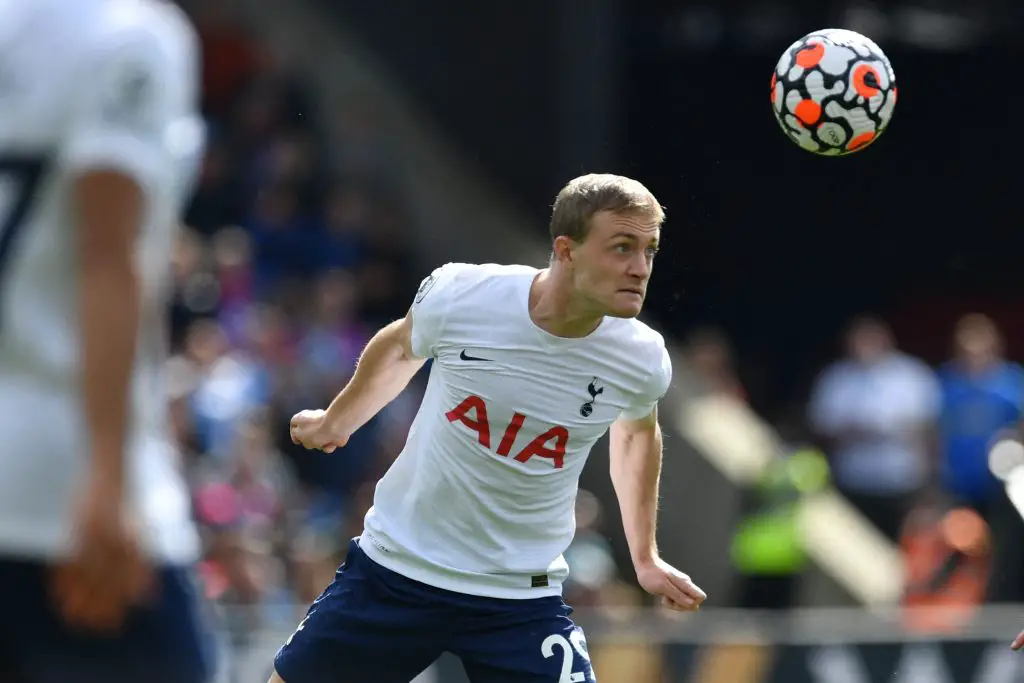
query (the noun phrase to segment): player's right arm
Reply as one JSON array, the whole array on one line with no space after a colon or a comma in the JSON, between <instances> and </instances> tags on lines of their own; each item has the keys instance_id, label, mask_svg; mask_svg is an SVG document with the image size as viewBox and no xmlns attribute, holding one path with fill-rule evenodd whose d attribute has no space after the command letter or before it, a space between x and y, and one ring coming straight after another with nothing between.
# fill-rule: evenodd
<instances>
[{"instance_id":1,"label":"player's right arm","mask_svg":"<svg viewBox=\"0 0 1024 683\"><path fill-rule=\"evenodd\" d=\"M371 419L402 392L425 362L425 358L417 358L412 349L413 316L411 310L405 317L382 328L368 343L358 361L353 376L325 411L303 411L292 418L290 428L293 441L307 448L321 449L328 454L345 445L352 434Z\"/></svg>"},{"instance_id":2,"label":"player's right arm","mask_svg":"<svg viewBox=\"0 0 1024 683\"><path fill-rule=\"evenodd\" d=\"M443 334L449 307L455 297L457 275L467 267L463 264L448 264L437 269L422 282L407 315L383 328L369 342L359 359L354 375L326 410L304 411L293 416L290 426L291 437L294 443L329 453L346 444L351 435L400 394L423 365L426 359L435 355L437 345Z\"/></svg>"}]
</instances>

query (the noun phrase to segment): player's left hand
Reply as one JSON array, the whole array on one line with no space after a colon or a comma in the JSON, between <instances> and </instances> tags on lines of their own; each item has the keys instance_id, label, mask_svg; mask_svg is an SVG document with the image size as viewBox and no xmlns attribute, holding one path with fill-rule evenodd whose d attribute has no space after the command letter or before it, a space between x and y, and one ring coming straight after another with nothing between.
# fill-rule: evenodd
<instances>
[{"instance_id":1,"label":"player's left hand","mask_svg":"<svg viewBox=\"0 0 1024 683\"><path fill-rule=\"evenodd\" d=\"M1012 650L1017 651L1024 647L1024 631L1021 631L1012 643L1011 648Z\"/></svg>"},{"instance_id":2,"label":"player's left hand","mask_svg":"<svg viewBox=\"0 0 1024 683\"><path fill-rule=\"evenodd\" d=\"M638 581L643 589L649 593L661 597L663 605L671 609L679 611L697 611L706 598L706 594L686 575L659 558L655 559L636 568Z\"/></svg>"}]
</instances>

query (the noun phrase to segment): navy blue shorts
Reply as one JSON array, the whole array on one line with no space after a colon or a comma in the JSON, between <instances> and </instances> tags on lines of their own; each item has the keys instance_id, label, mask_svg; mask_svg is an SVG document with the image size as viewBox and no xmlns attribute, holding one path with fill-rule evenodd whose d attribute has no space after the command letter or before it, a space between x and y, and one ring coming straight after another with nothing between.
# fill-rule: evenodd
<instances>
[{"instance_id":1,"label":"navy blue shorts","mask_svg":"<svg viewBox=\"0 0 1024 683\"><path fill-rule=\"evenodd\" d=\"M306 617L275 657L275 670L286 683L408 683L447 651L461 659L471 683L593 683L594 679L582 630L570 619L571 610L559 596L520 600L498 599L466 595L429 586L390 571L369 559L353 540L346 560L333 581L308 610Z\"/></svg>"},{"instance_id":2,"label":"navy blue shorts","mask_svg":"<svg viewBox=\"0 0 1024 683\"><path fill-rule=\"evenodd\" d=\"M159 587L151 604L135 609L120 632L109 636L96 636L67 627L54 609L50 593L50 568L39 563L0 559L0 681L7 683L200 683L207 683L212 675L213 639L205 627L206 621L190 569L166 568L159 572Z\"/></svg>"}]
</instances>

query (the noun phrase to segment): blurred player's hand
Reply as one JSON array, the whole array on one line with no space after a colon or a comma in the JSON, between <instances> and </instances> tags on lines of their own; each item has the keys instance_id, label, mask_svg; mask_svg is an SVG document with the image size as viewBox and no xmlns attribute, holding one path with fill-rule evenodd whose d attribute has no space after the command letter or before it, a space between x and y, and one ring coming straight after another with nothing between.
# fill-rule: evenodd
<instances>
[{"instance_id":1,"label":"blurred player's hand","mask_svg":"<svg viewBox=\"0 0 1024 683\"><path fill-rule=\"evenodd\" d=\"M301 445L305 448L321 450L326 453L331 453L345 445L349 439L348 435L340 434L325 421L326 411L322 410L305 410L294 415L290 422L290 433L293 443Z\"/></svg>"},{"instance_id":2,"label":"blurred player's hand","mask_svg":"<svg viewBox=\"0 0 1024 683\"><path fill-rule=\"evenodd\" d=\"M1015 651L1020 650L1024 645L1024 631L1021 631L1012 643L1010 648Z\"/></svg>"},{"instance_id":3,"label":"blurred player's hand","mask_svg":"<svg viewBox=\"0 0 1024 683\"><path fill-rule=\"evenodd\" d=\"M636 568L638 581L642 588L652 595L660 596L664 606L677 611L696 611L706 598L706 594L692 582L689 576L681 572L659 558L655 559Z\"/></svg>"},{"instance_id":4,"label":"blurred player's hand","mask_svg":"<svg viewBox=\"0 0 1024 683\"><path fill-rule=\"evenodd\" d=\"M54 574L53 593L59 612L69 624L89 631L112 632L120 628L130 608L140 603L152 586L152 570L140 547L138 530L124 503L122 488L94 480L83 492L76 509L73 553L70 558L57 566Z\"/></svg>"}]
</instances>

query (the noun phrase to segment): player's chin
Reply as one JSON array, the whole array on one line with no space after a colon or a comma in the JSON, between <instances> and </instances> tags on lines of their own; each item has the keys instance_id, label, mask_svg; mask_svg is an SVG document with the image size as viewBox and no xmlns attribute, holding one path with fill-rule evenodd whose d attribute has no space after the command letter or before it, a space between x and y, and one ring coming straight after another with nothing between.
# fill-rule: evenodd
<instances>
[{"instance_id":1,"label":"player's chin","mask_svg":"<svg viewBox=\"0 0 1024 683\"><path fill-rule=\"evenodd\" d=\"M644 296L638 293L627 291L618 291L614 296L608 307L607 315L611 317L622 318L634 318L638 316L642 309L644 301Z\"/></svg>"}]
</instances>

